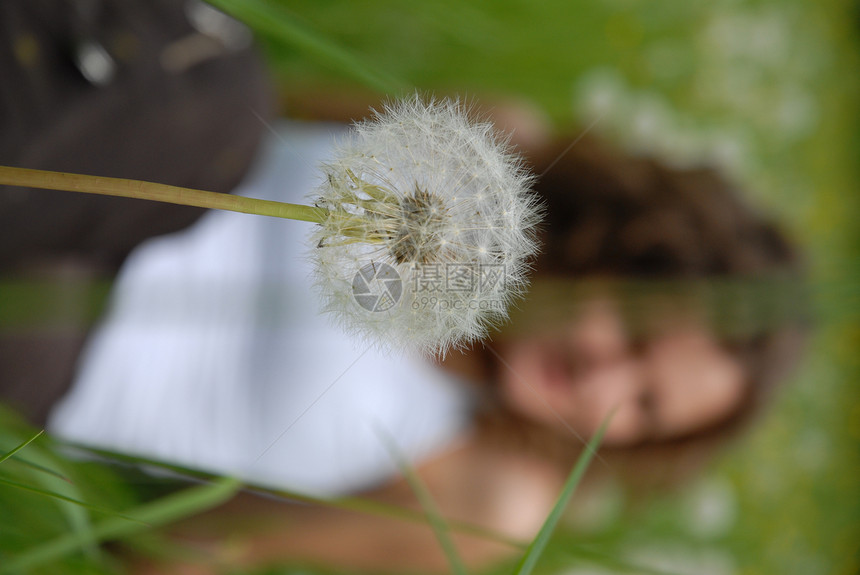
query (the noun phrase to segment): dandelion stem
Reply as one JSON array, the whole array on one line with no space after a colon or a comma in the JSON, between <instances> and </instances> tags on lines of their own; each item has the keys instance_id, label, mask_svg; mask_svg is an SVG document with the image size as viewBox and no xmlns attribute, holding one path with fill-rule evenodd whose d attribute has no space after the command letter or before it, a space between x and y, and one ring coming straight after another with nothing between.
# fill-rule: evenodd
<instances>
[{"instance_id":1,"label":"dandelion stem","mask_svg":"<svg viewBox=\"0 0 860 575\"><path fill-rule=\"evenodd\" d=\"M322 223L327 215L327 210L316 207L258 199L142 181L39 170L0 166L0 185L7 185L142 199L182 205L216 209L318 223Z\"/></svg>"}]
</instances>

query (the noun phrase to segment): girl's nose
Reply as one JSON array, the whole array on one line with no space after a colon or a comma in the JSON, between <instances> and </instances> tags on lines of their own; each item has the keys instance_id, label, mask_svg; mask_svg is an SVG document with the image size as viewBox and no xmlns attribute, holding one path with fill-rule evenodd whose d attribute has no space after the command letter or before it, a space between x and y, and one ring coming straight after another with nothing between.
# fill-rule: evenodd
<instances>
[{"instance_id":1,"label":"girl's nose","mask_svg":"<svg viewBox=\"0 0 860 575\"><path fill-rule=\"evenodd\" d=\"M568 331L567 345L574 356L587 364L592 365L615 361L622 359L629 353L629 338L622 319L616 305L609 300L597 300L588 304L583 311L579 319L571 325Z\"/></svg>"}]
</instances>

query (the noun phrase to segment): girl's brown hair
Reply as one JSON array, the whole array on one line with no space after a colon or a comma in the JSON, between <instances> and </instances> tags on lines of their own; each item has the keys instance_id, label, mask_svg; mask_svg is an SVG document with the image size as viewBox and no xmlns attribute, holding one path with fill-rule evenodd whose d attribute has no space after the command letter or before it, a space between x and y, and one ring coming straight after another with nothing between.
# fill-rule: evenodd
<instances>
[{"instance_id":1,"label":"girl's brown hair","mask_svg":"<svg viewBox=\"0 0 860 575\"><path fill-rule=\"evenodd\" d=\"M637 488L671 485L710 459L715 449L740 432L768 402L774 389L797 360L807 325L802 286L803 267L798 250L767 216L750 206L726 177L712 168L674 169L652 159L624 155L588 137L571 148L569 139L559 139L530 157L538 178L535 189L546 202L547 219L542 233L543 251L535 263L535 293L544 285L567 285L561 300L541 296L525 302L511 323L515 326L559 316L559 305L576 308L576 286L596 277L611 285L632 319L657 294L669 292L701 305L715 333L745 368L749 383L743 405L721 423L676 439L647 441L629 448L604 449L601 453L623 475L636 478ZM498 401L491 399L483 421L491 427L515 428L535 447L567 460L578 450L571 450L572 437L560 437L505 411ZM490 354L485 360L491 365L497 363Z\"/></svg>"}]
</instances>

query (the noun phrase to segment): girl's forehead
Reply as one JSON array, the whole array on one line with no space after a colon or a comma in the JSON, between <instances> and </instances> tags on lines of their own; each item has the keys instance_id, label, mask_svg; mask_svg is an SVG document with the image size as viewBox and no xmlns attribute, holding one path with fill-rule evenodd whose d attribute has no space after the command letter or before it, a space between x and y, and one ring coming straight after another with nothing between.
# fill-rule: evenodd
<instances>
[{"instance_id":1,"label":"girl's forehead","mask_svg":"<svg viewBox=\"0 0 860 575\"><path fill-rule=\"evenodd\" d=\"M645 279L641 278L579 278L537 277L527 294L510 313L510 320L501 330L500 337L519 337L560 330L571 324L589 317L598 310L616 315L632 338L645 339L692 325L699 326L720 339L737 339L771 331L785 325L805 321L810 312L803 302L808 300L804 283L781 277L698 278Z\"/></svg>"}]
</instances>

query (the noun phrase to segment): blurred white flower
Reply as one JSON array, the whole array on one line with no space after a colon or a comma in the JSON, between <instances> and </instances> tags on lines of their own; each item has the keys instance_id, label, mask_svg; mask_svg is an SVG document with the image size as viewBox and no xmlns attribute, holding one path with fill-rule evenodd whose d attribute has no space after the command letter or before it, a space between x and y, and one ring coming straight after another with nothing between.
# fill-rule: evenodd
<instances>
[{"instance_id":1,"label":"blurred white flower","mask_svg":"<svg viewBox=\"0 0 860 575\"><path fill-rule=\"evenodd\" d=\"M383 348L412 350L443 355L450 350L486 336L490 327L506 319L508 304L525 289L530 258L536 253L535 227L540 218L541 207L529 190L531 179L504 140L499 140L489 123L473 122L458 100L426 101L417 96L390 104L353 128L336 147L334 160L324 165L325 180L315 192L315 204L329 213L314 235L312 256L316 264L316 283L325 307L346 329L375 341Z\"/></svg>"},{"instance_id":2,"label":"blurred white flower","mask_svg":"<svg viewBox=\"0 0 860 575\"><path fill-rule=\"evenodd\" d=\"M729 481L723 478L712 477L702 480L691 489L684 500L684 513L688 530L693 534L702 538L717 538L728 534L736 522L738 513L738 503L735 489Z\"/></svg>"}]
</instances>

